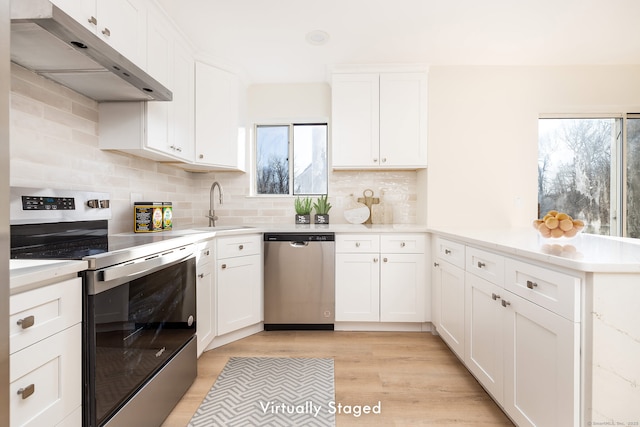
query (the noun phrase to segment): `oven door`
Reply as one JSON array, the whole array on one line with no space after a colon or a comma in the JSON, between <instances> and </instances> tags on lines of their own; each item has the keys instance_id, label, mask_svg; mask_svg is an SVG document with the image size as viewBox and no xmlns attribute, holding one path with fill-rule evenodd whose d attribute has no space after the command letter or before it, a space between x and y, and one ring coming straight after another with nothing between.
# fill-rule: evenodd
<instances>
[{"instance_id":1,"label":"oven door","mask_svg":"<svg viewBox=\"0 0 640 427\"><path fill-rule=\"evenodd\" d=\"M86 358L84 366L86 392L85 397L86 426L101 426L122 407L194 337L196 325L195 259L192 247L183 247L169 252L96 271L88 271L85 283L85 333L84 342Z\"/></svg>"}]
</instances>

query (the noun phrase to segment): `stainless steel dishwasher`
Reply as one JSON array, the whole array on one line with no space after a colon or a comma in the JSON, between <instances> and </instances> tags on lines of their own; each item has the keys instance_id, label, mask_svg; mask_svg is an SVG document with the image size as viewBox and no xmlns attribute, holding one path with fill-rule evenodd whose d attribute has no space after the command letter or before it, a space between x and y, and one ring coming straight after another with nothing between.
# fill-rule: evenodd
<instances>
[{"instance_id":1,"label":"stainless steel dishwasher","mask_svg":"<svg viewBox=\"0 0 640 427\"><path fill-rule=\"evenodd\" d=\"M335 235L331 232L292 232L288 233L264 233L264 324L265 330L302 330L307 329L334 330L335 284Z\"/></svg>"}]
</instances>

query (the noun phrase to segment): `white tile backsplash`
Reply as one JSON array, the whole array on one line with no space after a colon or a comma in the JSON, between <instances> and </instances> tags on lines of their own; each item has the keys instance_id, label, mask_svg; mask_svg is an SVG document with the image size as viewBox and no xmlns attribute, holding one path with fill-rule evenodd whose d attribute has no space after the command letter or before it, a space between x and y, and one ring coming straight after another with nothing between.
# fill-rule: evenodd
<instances>
[{"instance_id":1,"label":"white tile backsplash","mask_svg":"<svg viewBox=\"0 0 640 427\"><path fill-rule=\"evenodd\" d=\"M173 203L175 227L206 226L208 221L205 217L209 208L209 188L214 181L220 181L224 191L224 204L219 207L216 199L216 213L220 218L218 225L241 224L276 224L293 222L293 197L251 197L250 192L250 174L237 172L193 173L168 165L118 152L105 151L98 149L98 103L18 66L12 63L11 124L11 185L100 191L110 193L112 210L110 233L133 231L132 196L140 195L145 201L169 201ZM353 171L334 171L329 176L329 200L334 206L330 212L331 222L346 223L341 210L350 194L360 197L365 189L372 189L378 198L383 190L395 194L407 194L409 220L415 223L416 186L416 172L408 171L361 172Z\"/></svg>"}]
</instances>

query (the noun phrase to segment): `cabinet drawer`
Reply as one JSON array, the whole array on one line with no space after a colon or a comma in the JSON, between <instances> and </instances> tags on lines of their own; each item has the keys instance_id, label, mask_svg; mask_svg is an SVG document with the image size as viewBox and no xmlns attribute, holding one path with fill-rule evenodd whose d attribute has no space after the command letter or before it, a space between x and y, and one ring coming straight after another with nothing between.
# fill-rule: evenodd
<instances>
[{"instance_id":1,"label":"cabinet drawer","mask_svg":"<svg viewBox=\"0 0 640 427\"><path fill-rule=\"evenodd\" d=\"M82 390L81 325L77 324L10 356L10 382L9 386L11 426L32 426L55 425L81 406Z\"/></svg>"},{"instance_id":2,"label":"cabinet drawer","mask_svg":"<svg viewBox=\"0 0 640 427\"><path fill-rule=\"evenodd\" d=\"M580 318L579 311L580 290L581 278L511 259L506 259L505 268L505 288L514 293L551 311L571 321L578 322Z\"/></svg>"},{"instance_id":3,"label":"cabinet drawer","mask_svg":"<svg viewBox=\"0 0 640 427\"><path fill-rule=\"evenodd\" d=\"M251 255L257 255L261 253L262 240L260 235L251 234L249 235L244 235L224 237L217 238L217 258L222 259L232 257Z\"/></svg>"},{"instance_id":4,"label":"cabinet drawer","mask_svg":"<svg viewBox=\"0 0 640 427\"><path fill-rule=\"evenodd\" d=\"M435 238L435 253L437 257L450 263L451 264L463 269L465 268L465 245L438 237Z\"/></svg>"},{"instance_id":5,"label":"cabinet drawer","mask_svg":"<svg viewBox=\"0 0 640 427\"><path fill-rule=\"evenodd\" d=\"M338 234L335 236L336 244L336 253L379 253L380 249L380 236L376 234Z\"/></svg>"},{"instance_id":6,"label":"cabinet drawer","mask_svg":"<svg viewBox=\"0 0 640 427\"><path fill-rule=\"evenodd\" d=\"M425 252L426 242L426 236L422 234L391 234L387 235L381 235L380 242L380 251L383 253L409 253L420 254Z\"/></svg>"},{"instance_id":7,"label":"cabinet drawer","mask_svg":"<svg viewBox=\"0 0 640 427\"><path fill-rule=\"evenodd\" d=\"M9 332L10 336L10 355L20 350L75 324L80 323L82 314L81 278L80 277L10 296Z\"/></svg>"},{"instance_id":8,"label":"cabinet drawer","mask_svg":"<svg viewBox=\"0 0 640 427\"><path fill-rule=\"evenodd\" d=\"M198 246L198 250L196 255L197 259L197 266L203 266L209 263L214 257L215 240L209 240L208 241L202 242Z\"/></svg>"},{"instance_id":9,"label":"cabinet drawer","mask_svg":"<svg viewBox=\"0 0 640 427\"><path fill-rule=\"evenodd\" d=\"M486 280L499 286L504 286L504 258L503 256L482 250L470 247L466 247L465 251L466 255L466 271L474 274Z\"/></svg>"}]
</instances>

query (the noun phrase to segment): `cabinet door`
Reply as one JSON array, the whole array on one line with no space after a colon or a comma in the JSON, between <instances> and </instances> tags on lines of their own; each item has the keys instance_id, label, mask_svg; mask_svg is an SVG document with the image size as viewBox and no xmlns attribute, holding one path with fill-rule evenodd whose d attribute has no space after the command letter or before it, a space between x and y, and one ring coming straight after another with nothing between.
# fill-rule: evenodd
<instances>
[{"instance_id":1,"label":"cabinet door","mask_svg":"<svg viewBox=\"0 0 640 427\"><path fill-rule=\"evenodd\" d=\"M501 298L506 293L504 289L472 274L466 272L465 283L465 308L466 312L465 319L465 354L464 361L467 367L494 398L499 404L503 401L503 322L505 311L501 305Z\"/></svg>"},{"instance_id":2,"label":"cabinet door","mask_svg":"<svg viewBox=\"0 0 640 427\"><path fill-rule=\"evenodd\" d=\"M332 79L332 163L334 167L371 167L379 165L379 74L335 74Z\"/></svg>"},{"instance_id":3,"label":"cabinet door","mask_svg":"<svg viewBox=\"0 0 640 427\"><path fill-rule=\"evenodd\" d=\"M215 335L215 322L216 320L214 315L216 306L213 268L213 264L207 264L203 266L198 266L196 286L197 308L197 355L200 356L213 339Z\"/></svg>"},{"instance_id":4,"label":"cabinet door","mask_svg":"<svg viewBox=\"0 0 640 427\"><path fill-rule=\"evenodd\" d=\"M464 358L464 334L465 330L464 325L464 298L465 294L464 281L464 270L439 260L439 273L436 275L437 279L436 285L438 288L437 312L439 313L439 320L437 324L437 330L442 338L458 356L462 361Z\"/></svg>"},{"instance_id":5,"label":"cabinet door","mask_svg":"<svg viewBox=\"0 0 640 427\"><path fill-rule=\"evenodd\" d=\"M222 335L262 321L262 272L260 255L247 256L217 260L217 335Z\"/></svg>"},{"instance_id":6,"label":"cabinet door","mask_svg":"<svg viewBox=\"0 0 640 427\"><path fill-rule=\"evenodd\" d=\"M425 314L426 271L423 254L381 254L382 260L380 271L380 320L384 322L425 322Z\"/></svg>"},{"instance_id":7,"label":"cabinet door","mask_svg":"<svg viewBox=\"0 0 640 427\"><path fill-rule=\"evenodd\" d=\"M173 54L173 77L171 86L173 93L173 99L171 103L170 110L171 123L170 134L173 146L177 152L177 156L189 162L193 162L195 149L194 128L195 119L194 114L194 61L189 51L178 43L175 43Z\"/></svg>"},{"instance_id":8,"label":"cabinet door","mask_svg":"<svg viewBox=\"0 0 640 427\"><path fill-rule=\"evenodd\" d=\"M336 281L335 321L380 321L380 293L379 254L352 254L344 253L336 255L335 277Z\"/></svg>"},{"instance_id":9,"label":"cabinet door","mask_svg":"<svg viewBox=\"0 0 640 427\"><path fill-rule=\"evenodd\" d=\"M423 73L381 73L380 78L380 165L390 167L427 166L427 76Z\"/></svg>"},{"instance_id":10,"label":"cabinet door","mask_svg":"<svg viewBox=\"0 0 640 427\"><path fill-rule=\"evenodd\" d=\"M51 2L79 23L93 32L97 34L97 17L96 0L51 0Z\"/></svg>"},{"instance_id":11,"label":"cabinet door","mask_svg":"<svg viewBox=\"0 0 640 427\"><path fill-rule=\"evenodd\" d=\"M504 409L519 426L579 426L579 420L580 365L579 356L579 325L509 292L503 298L503 303L508 307L505 311L505 370Z\"/></svg>"},{"instance_id":12,"label":"cabinet door","mask_svg":"<svg viewBox=\"0 0 640 427\"><path fill-rule=\"evenodd\" d=\"M238 136L240 83L238 77L231 73L203 63L195 62L195 85L196 89L195 102L195 144L196 148L195 163L210 165L228 169L239 169L243 160L238 158L242 152L244 140Z\"/></svg>"},{"instance_id":13,"label":"cabinet door","mask_svg":"<svg viewBox=\"0 0 640 427\"><path fill-rule=\"evenodd\" d=\"M95 0L97 5L98 30L97 34L117 50L124 56L142 68L146 68L146 10L144 7L144 2L133 0Z\"/></svg>"}]
</instances>

